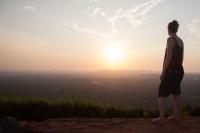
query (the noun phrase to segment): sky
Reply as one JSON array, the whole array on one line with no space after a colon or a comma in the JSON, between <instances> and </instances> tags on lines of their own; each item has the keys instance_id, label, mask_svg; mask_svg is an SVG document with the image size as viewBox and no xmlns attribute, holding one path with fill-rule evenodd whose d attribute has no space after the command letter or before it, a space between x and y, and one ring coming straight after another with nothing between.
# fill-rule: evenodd
<instances>
[{"instance_id":1,"label":"sky","mask_svg":"<svg viewBox=\"0 0 200 133\"><path fill-rule=\"evenodd\" d=\"M167 28L167 24L174 19L178 20L180 27L177 35L182 38L185 47L184 64L185 72L200 72L200 8L200 1L196 0L0 0L0 71L93 71L105 69L115 69L142 70L161 71L166 45L166 41L168 37Z\"/></svg>"}]
</instances>

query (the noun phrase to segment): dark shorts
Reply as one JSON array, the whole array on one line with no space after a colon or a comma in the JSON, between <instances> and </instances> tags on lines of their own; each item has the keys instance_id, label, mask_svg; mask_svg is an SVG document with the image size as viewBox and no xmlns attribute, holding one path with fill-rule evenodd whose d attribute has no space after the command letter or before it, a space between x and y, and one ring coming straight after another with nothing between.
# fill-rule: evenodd
<instances>
[{"instance_id":1,"label":"dark shorts","mask_svg":"<svg viewBox=\"0 0 200 133\"><path fill-rule=\"evenodd\" d=\"M180 95L181 93L181 89L180 85L183 78L184 72L182 71L178 73L174 72L169 72L171 71L167 72L166 73L161 81L161 84L160 82L158 93L159 97L168 97L170 94L175 95Z\"/></svg>"}]
</instances>

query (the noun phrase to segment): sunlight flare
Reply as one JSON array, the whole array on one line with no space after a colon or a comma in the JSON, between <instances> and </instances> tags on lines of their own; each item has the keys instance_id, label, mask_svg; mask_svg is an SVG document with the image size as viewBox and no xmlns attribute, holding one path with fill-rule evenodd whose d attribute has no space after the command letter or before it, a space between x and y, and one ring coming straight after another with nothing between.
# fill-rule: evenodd
<instances>
[{"instance_id":1,"label":"sunlight flare","mask_svg":"<svg viewBox=\"0 0 200 133\"><path fill-rule=\"evenodd\" d=\"M103 56L104 54L104 59L106 63L107 66L116 67L122 65L124 61L125 55L125 51L124 47L122 43L115 41L111 41L113 42L110 42L105 46Z\"/></svg>"}]
</instances>

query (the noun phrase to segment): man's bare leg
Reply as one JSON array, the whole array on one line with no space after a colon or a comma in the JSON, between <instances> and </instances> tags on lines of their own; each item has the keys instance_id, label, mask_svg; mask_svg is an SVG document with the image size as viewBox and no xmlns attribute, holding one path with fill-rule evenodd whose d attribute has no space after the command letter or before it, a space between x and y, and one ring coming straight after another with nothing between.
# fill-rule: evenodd
<instances>
[{"instance_id":1,"label":"man's bare leg","mask_svg":"<svg viewBox=\"0 0 200 133\"><path fill-rule=\"evenodd\" d=\"M174 111L173 117L178 120L180 119L180 108L181 110L180 96L178 95L173 95L173 99Z\"/></svg>"},{"instance_id":2,"label":"man's bare leg","mask_svg":"<svg viewBox=\"0 0 200 133\"><path fill-rule=\"evenodd\" d=\"M166 102L166 97L159 97L158 101L159 103L159 117L158 118L154 118L152 121L153 123L157 123L161 126L164 126L165 114L165 108L166 104L165 106Z\"/></svg>"},{"instance_id":3,"label":"man's bare leg","mask_svg":"<svg viewBox=\"0 0 200 133\"><path fill-rule=\"evenodd\" d=\"M157 118L155 118L151 121L154 123L158 123L160 126L164 126L165 112L165 108L166 104L165 106L166 102L166 97L159 97L158 102L159 100L159 117Z\"/></svg>"},{"instance_id":4,"label":"man's bare leg","mask_svg":"<svg viewBox=\"0 0 200 133\"><path fill-rule=\"evenodd\" d=\"M163 121L164 121L165 115L165 111L166 101L166 97L159 97L159 106L160 120Z\"/></svg>"}]
</instances>

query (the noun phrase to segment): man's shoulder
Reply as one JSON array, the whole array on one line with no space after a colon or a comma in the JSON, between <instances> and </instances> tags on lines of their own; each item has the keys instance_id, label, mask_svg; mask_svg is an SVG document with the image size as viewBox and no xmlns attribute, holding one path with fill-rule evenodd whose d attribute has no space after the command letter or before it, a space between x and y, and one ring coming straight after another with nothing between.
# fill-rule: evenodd
<instances>
[{"instance_id":1,"label":"man's shoulder","mask_svg":"<svg viewBox=\"0 0 200 133\"><path fill-rule=\"evenodd\" d=\"M169 46L173 46L171 47L175 46L176 42L177 41L180 47L183 47L184 45L182 39L178 36L171 36L167 38L167 45Z\"/></svg>"},{"instance_id":2,"label":"man's shoulder","mask_svg":"<svg viewBox=\"0 0 200 133\"><path fill-rule=\"evenodd\" d=\"M175 43L175 38L171 36L167 38L167 44L170 45L174 45Z\"/></svg>"}]
</instances>

